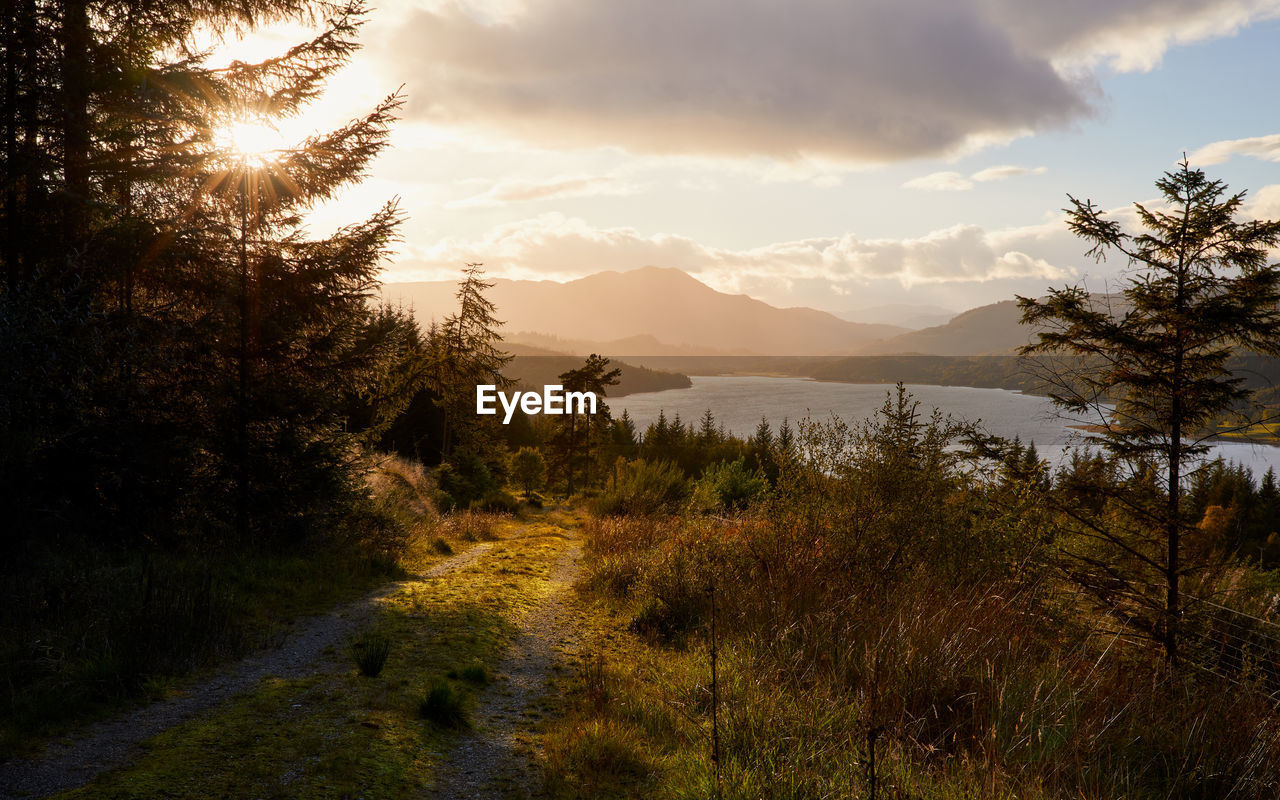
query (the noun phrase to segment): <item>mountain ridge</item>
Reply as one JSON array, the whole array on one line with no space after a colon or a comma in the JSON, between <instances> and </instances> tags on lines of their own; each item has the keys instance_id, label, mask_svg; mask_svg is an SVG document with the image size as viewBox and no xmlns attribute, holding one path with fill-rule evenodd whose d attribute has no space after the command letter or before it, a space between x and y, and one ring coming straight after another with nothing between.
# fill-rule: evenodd
<instances>
[{"instance_id":1,"label":"mountain ridge","mask_svg":"<svg viewBox=\"0 0 1280 800\"><path fill-rule=\"evenodd\" d=\"M746 295L721 293L679 269L650 266L624 272L609 269L567 282L496 279L488 297L497 305L497 316L505 322L504 332L536 332L578 343L607 343L650 335L659 345L714 354L789 355L849 355L868 343L909 332L900 326L851 322L824 311L805 307L780 308ZM448 281L384 284L382 295L385 300L410 304L421 323L453 312L455 283Z\"/></svg>"}]
</instances>

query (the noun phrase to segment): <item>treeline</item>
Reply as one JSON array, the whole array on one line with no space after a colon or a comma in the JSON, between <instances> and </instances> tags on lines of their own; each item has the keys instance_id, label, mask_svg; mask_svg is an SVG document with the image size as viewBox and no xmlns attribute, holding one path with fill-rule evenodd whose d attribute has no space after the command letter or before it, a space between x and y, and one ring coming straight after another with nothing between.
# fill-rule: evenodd
<instances>
[{"instance_id":1,"label":"treeline","mask_svg":"<svg viewBox=\"0 0 1280 800\"><path fill-rule=\"evenodd\" d=\"M269 154L244 151L234 132L299 113L353 53L364 7L358 2L333 7L295 0L224 3L21 0L5 4L2 23L0 202L0 353L0 496L8 521L1 544L7 566L21 566L23 550L70 531L120 543L215 549L238 541L296 541L345 513L358 493L360 431L349 425L349 405L372 405L374 420L386 416L388 380L414 335L406 318L392 310L370 310L380 265L395 239L400 214L394 203L323 238L310 238L302 226L306 211L362 177L385 145L401 97L392 95L343 127ZM210 69L195 38L200 30L226 34L285 19L318 24L322 32L276 59Z\"/></svg>"},{"instance_id":2,"label":"treeline","mask_svg":"<svg viewBox=\"0 0 1280 800\"><path fill-rule=\"evenodd\" d=\"M345 126L269 152L254 151L252 132L302 112L354 53L365 4L275 0L227 3L169 0L14 0L0 9L0 508L0 753L26 746L31 737L162 686L169 677L256 646L283 617L320 610L408 567L408 548L431 538L440 485L470 501L454 479L472 466L505 465L503 433L474 417L474 383L501 383L505 363L480 267L468 266L459 285L457 313L424 331L404 309L375 305L379 271L395 243L401 214L394 202L323 237L309 235L307 212L361 178L384 147L403 97L392 94ZM315 37L261 63L210 67L208 37L234 37L265 24L290 22L316 28ZM386 448L435 464L459 459L433 480L411 463L387 472Z\"/></svg>"},{"instance_id":3,"label":"treeline","mask_svg":"<svg viewBox=\"0 0 1280 800\"><path fill-rule=\"evenodd\" d=\"M517 352L504 373L526 389L540 391L542 386L555 384L560 374L574 368L581 363L582 359L574 356L525 354ZM688 376L676 372L653 369L620 361L612 361L620 371L617 385L609 391L612 396L617 397L640 393L689 388L692 384Z\"/></svg>"}]
</instances>

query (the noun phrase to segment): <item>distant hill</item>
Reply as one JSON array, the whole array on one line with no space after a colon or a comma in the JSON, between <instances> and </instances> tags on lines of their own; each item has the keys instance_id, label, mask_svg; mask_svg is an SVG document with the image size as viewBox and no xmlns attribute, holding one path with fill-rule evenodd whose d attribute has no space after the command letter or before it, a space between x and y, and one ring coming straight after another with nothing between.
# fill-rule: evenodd
<instances>
[{"instance_id":1,"label":"distant hill","mask_svg":"<svg viewBox=\"0 0 1280 800\"><path fill-rule=\"evenodd\" d=\"M1015 301L1009 300L972 309L956 316L946 324L906 333L862 346L857 351L857 355L884 355L917 354L957 356L1012 354L1019 347L1032 341L1034 330L1019 323L1021 314Z\"/></svg>"},{"instance_id":2,"label":"distant hill","mask_svg":"<svg viewBox=\"0 0 1280 800\"><path fill-rule=\"evenodd\" d=\"M506 350L515 356L504 371L506 376L515 380L527 389L538 389L545 385L558 384L558 375L583 365L583 357L516 342L507 344ZM688 376L677 372L647 368L611 358L610 366L621 369L617 385L608 388L607 397L619 397L632 394L690 387L692 383Z\"/></svg>"},{"instance_id":3,"label":"distant hill","mask_svg":"<svg viewBox=\"0 0 1280 800\"><path fill-rule=\"evenodd\" d=\"M898 326L849 322L828 313L808 308L778 308L749 297L718 292L678 269L647 267L626 272L606 271L568 282L496 280L490 295L508 332L533 331L576 342L605 343L637 337L652 337L660 347L673 346L683 354L794 355L849 355L870 342L906 332ZM386 283L382 293L386 299L411 305L423 323L453 311L455 284L446 282Z\"/></svg>"},{"instance_id":4,"label":"distant hill","mask_svg":"<svg viewBox=\"0 0 1280 800\"><path fill-rule=\"evenodd\" d=\"M957 316L957 312L937 306L904 304L889 304L858 309L838 314L842 319L864 323L874 323L895 325L913 330L943 325Z\"/></svg>"},{"instance_id":5,"label":"distant hill","mask_svg":"<svg viewBox=\"0 0 1280 800\"><path fill-rule=\"evenodd\" d=\"M551 350L564 354L585 355L592 353L602 354L611 357L641 357L696 356L719 355L708 348L667 344L650 335L640 335L604 342L592 342L581 340L572 340L542 333L520 331L513 333L504 333L504 342L513 347L525 345Z\"/></svg>"}]
</instances>

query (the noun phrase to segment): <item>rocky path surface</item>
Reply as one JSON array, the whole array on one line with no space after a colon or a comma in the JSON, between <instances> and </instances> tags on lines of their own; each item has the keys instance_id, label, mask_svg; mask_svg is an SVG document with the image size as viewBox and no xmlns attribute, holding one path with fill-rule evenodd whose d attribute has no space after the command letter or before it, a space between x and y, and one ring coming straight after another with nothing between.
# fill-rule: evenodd
<instances>
[{"instance_id":1,"label":"rocky path surface","mask_svg":"<svg viewBox=\"0 0 1280 800\"><path fill-rule=\"evenodd\" d=\"M0 800L44 797L84 785L103 772L124 765L138 753L142 743L164 731L257 686L264 677L294 678L312 674L328 666L336 668L336 657L332 653L372 621L381 600L418 581L440 577L469 564L494 546L486 541L441 562L416 579L389 584L361 599L300 623L282 645L243 660L214 677L177 695L92 726L76 738L50 745L39 757L0 763Z\"/></svg>"},{"instance_id":2,"label":"rocky path surface","mask_svg":"<svg viewBox=\"0 0 1280 800\"><path fill-rule=\"evenodd\" d=\"M545 599L521 620L520 628L507 654L497 667L497 680L481 695L473 716L473 728L441 764L430 798L437 800L477 800L523 798L535 795L540 782L531 754L521 745L520 736L529 732L539 715L539 704L545 698L546 685L561 651L572 650L579 640L571 589L577 576L582 546L572 539L550 571L550 590Z\"/></svg>"}]
</instances>

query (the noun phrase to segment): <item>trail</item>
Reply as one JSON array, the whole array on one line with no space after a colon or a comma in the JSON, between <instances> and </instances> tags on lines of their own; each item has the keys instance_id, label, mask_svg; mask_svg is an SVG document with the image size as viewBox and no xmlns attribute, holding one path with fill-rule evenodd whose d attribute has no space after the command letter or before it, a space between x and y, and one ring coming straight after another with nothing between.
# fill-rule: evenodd
<instances>
[{"instance_id":1,"label":"trail","mask_svg":"<svg viewBox=\"0 0 1280 800\"><path fill-rule=\"evenodd\" d=\"M473 728L440 765L430 797L436 800L476 800L522 798L535 795L540 782L531 756L520 743L520 735L531 732L553 666L559 658L557 651L576 648L579 636L571 590L579 569L582 548L576 538L568 545L550 571L550 591L544 601L524 616L510 649L497 668L497 680L480 697L473 716Z\"/></svg>"},{"instance_id":2,"label":"trail","mask_svg":"<svg viewBox=\"0 0 1280 800\"><path fill-rule=\"evenodd\" d=\"M207 681L187 689L180 695L156 702L92 726L74 739L50 745L40 756L30 759L16 759L0 764L0 800L44 797L84 785L102 773L130 762L145 741L213 707L256 687L264 677L295 678L315 673L327 665L336 665L336 657L325 653L331 648L341 651L341 646L372 620L381 601L409 585L448 574L468 564L492 548L493 544L485 541L443 561L415 579L388 584L357 601L302 621L280 646L246 658Z\"/></svg>"}]
</instances>

